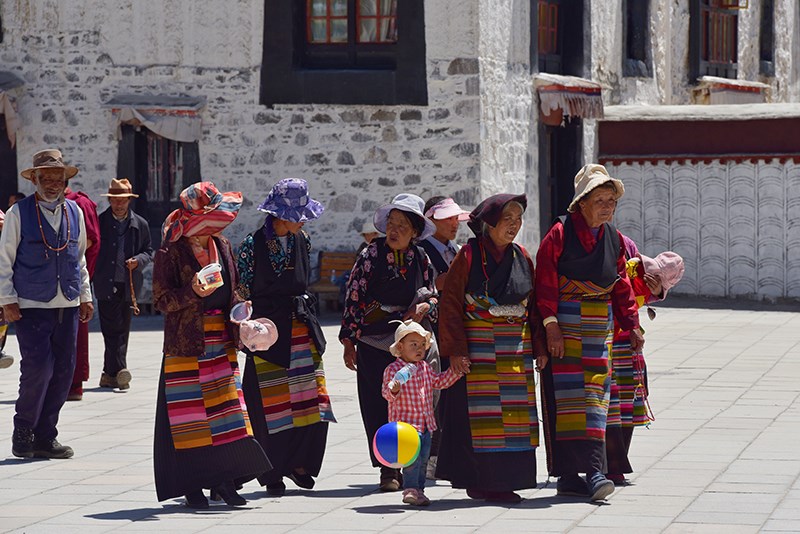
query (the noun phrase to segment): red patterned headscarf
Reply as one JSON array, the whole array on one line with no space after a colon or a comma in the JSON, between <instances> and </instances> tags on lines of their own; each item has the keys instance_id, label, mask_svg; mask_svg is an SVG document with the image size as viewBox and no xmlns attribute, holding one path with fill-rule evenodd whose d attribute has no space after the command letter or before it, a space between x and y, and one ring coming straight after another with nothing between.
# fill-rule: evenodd
<instances>
[{"instance_id":1,"label":"red patterned headscarf","mask_svg":"<svg viewBox=\"0 0 800 534\"><path fill-rule=\"evenodd\" d=\"M162 227L162 238L164 242L172 243L184 236L209 236L220 232L235 219L242 204L242 194L238 192L232 192L220 193L212 182L205 181L190 185L180 193L180 199L183 207L175 210L167 216Z\"/></svg>"}]
</instances>

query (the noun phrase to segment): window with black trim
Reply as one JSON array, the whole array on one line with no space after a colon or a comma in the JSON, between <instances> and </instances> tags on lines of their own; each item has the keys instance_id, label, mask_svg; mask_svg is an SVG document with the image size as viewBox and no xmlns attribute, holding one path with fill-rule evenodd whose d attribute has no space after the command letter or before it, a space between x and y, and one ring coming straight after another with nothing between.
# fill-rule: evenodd
<instances>
[{"instance_id":1,"label":"window with black trim","mask_svg":"<svg viewBox=\"0 0 800 534\"><path fill-rule=\"evenodd\" d=\"M774 58L774 50L775 46L774 39L774 0L762 0L759 41L759 71L762 75L771 77L775 75Z\"/></svg>"},{"instance_id":2,"label":"window with black trim","mask_svg":"<svg viewBox=\"0 0 800 534\"><path fill-rule=\"evenodd\" d=\"M738 63L738 10L725 7L732 4L728 0L690 0L690 83L696 83L698 77L706 75L735 79L737 75Z\"/></svg>"},{"instance_id":3,"label":"window with black trim","mask_svg":"<svg viewBox=\"0 0 800 534\"><path fill-rule=\"evenodd\" d=\"M584 52L583 46L584 8L584 0L531 0L531 66L538 65L538 72L583 76Z\"/></svg>"},{"instance_id":4,"label":"window with black trim","mask_svg":"<svg viewBox=\"0 0 800 534\"><path fill-rule=\"evenodd\" d=\"M652 61L650 43L649 20L650 0L623 0L623 14L624 18L623 27L624 54L623 61L623 76L630 77L652 77Z\"/></svg>"},{"instance_id":5,"label":"window with black trim","mask_svg":"<svg viewBox=\"0 0 800 534\"><path fill-rule=\"evenodd\" d=\"M424 14L423 0L265 0L264 44L261 81L261 103L269 106L284 103L391 104L427 105L427 81Z\"/></svg>"}]
</instances>

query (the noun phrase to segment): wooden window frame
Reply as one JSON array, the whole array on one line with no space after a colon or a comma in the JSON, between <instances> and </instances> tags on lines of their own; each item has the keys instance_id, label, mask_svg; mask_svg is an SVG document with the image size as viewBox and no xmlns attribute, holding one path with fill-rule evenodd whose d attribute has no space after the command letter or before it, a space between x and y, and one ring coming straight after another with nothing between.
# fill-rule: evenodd
<instances>
[{"instance_id":1,"label":"wooden window frame","mask_svg":"<svg viewBox=\"0 0 800 534\"><path fill-rule=\"evenodd\" d=\"M265 0L265 14L260 103L269 107L279 104L293 104L314 103L318 104L413 105L428 105L424 10L424 0L399 0L397 7L397 26L398 38L396 43L357 43L356 9L349 9L348 44L309 44L306 13L308 0Z\"/></svg>"},{"instance_id":2,"label":"wooden window frame","mask_svg":"<svg viewBox=\"0 0 800 534\"><path fill-rule=\"evenodd\" d=\"M689 75L691 84L698 84L698 78L705 75L736 79L738 70L738 10L715 7L716 2L712 0L690 0L690 64ZM724 26L728 23L732 24L733 29L728 33L725 28L717 31L722 31L722 39L715 41L710 33L714 33L714 29L709 27L720 23Z\"/></svg>"},{"instance_id":3,"label":"wooden window frame","mask_svg":"<svg viewBox=\"0 0 800 534\"><path fill-rule=\"evenodd\" d=\"M584 29L587 22L584 18L585 10L585 0L531 0L530 18L531 22L530 67L532 72L542 72L578 76L584 76L584 68L586 51L584 47ZM558 7L556 36L557 46L557 53L540 53L539 40L539 24L540 4L549 4Z\"/></svg>"},{"instance_id":4,"label":"wooden window frame","mask_svg":"<svg viewBox=\"0 0 800 534\"><path fill-rule=\"evenodd\" d=\"M653 78L653 70L649 23L650 13L650 0L623 0L623 66L623 76L631 77Z\"/></svg>"}]
</instances>

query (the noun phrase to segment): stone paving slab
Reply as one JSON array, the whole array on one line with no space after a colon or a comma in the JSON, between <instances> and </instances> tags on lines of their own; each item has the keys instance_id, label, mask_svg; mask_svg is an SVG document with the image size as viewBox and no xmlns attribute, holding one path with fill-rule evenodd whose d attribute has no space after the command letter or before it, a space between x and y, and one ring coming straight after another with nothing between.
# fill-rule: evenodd
<instances>
[{"instance_id":1,"label":"stone paving slab","mask_svg":"<svg viewBox=\"0 0 800 534\"><path fill-rule=\"evenodd\" d=\"M102 339L94 323L90 337L92 373L82 401L68 403L62 412L59 439L76 450L74 459L25 461L12 458L10 437L18 382L18 363L0 373L0 532L52 533L157 532L213 532L217 534L268 531L272 534L315 532L404 532L435 529L436 534L529 532L624 532L707 533L800 532L800 314L784 311L726 309L718 307L660 307L655 322L646 321L647 336L646 355L650 372L651 404L657 419L648 429L636 429L630 458L636 470L629 486L617 490L605 504L593 505L580 499L556 497L554 481L546 478L544 449L537 454L539 487L521 492L525 500L517 506L503 506L469 500L464 493L439 480L425 491L434 501L428 509L414 509L401 503L401 495L376 492L377 473L369 464L358 407L354 374L343 367L334 318L328 318L324 331L331 341L325 358L329 389L339 423L331 426L325 463L314 491L290 487L284 498L270 498L253 481L241 491L250 503L239 510L216 504L209 511L193 512L183 507L181 499L157 503L152 478L153 417L162 338L160 317L135 318L129 357L133 380L130 391L114 392L97 387L102 363ZM6 350L17 355L16 340L10 336Z\"/></svg>"}]
</instances>

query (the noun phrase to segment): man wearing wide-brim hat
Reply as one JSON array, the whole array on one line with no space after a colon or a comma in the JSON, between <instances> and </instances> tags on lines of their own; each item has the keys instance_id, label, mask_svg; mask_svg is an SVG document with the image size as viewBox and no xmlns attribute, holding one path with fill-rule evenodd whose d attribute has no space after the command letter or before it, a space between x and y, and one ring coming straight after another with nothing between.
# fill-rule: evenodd
<instances>
[{"instance_id":1,"label":"man wearing wide-brim hat","mask_svg":"<svg viewBox=\"0 0 800 534\"><path fill-rule=\"evenodd\" d=\"M105 345L103 370L99 386L105 388L128 389L132 377L127 367L127 349L134 298L138 298L143 284L143 269L152 262L153 252L148 222L130 208L132 200L138 196L127 178L111 180L107 194L101 195L108 198L109 207L99 215L100 237L100 249L93 282L101 328Z\"/></svg>"},{"instance_id":2,"label":"man wearing wide-brim hat","mask_svg":"<svg viewBox=\"0 0 800 534\"><path fill-rule=\"evenodd\" d=\"M60 444L56 438L58 417L71 385L75 365L78 322L89 322L93 314L92 297L85 256L87 242L83 213L75 202L64 198L67 181L78 172L78 168L64 164L60 150L47 149L33 154L33 166L20 173L36 187L36 193L14 204L7 214L4 229L0 238L0 302L7 320L16 323L16 334L21 354L19 395L16 404L11 452L18 457L70 458L74 454L72 448Z\"/></svg>"}]
</instances>

